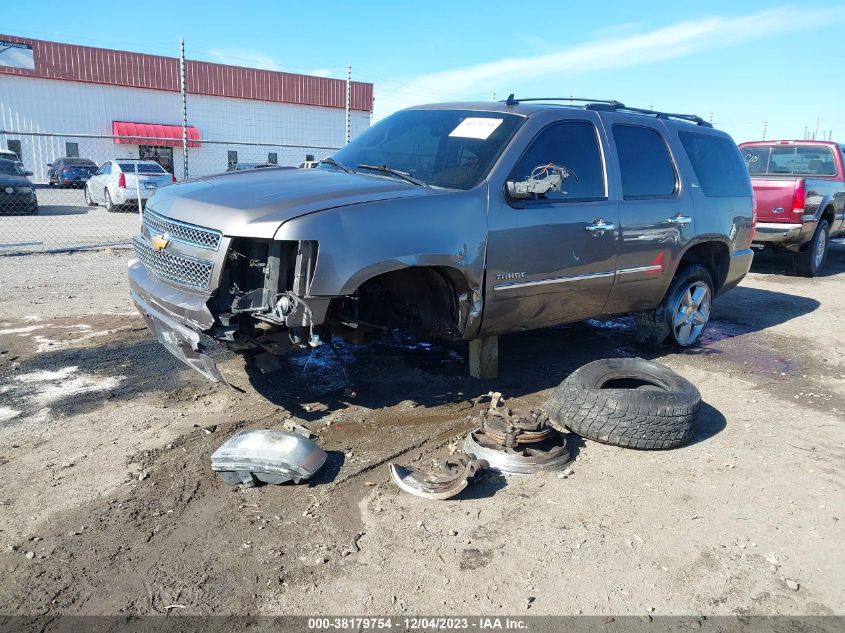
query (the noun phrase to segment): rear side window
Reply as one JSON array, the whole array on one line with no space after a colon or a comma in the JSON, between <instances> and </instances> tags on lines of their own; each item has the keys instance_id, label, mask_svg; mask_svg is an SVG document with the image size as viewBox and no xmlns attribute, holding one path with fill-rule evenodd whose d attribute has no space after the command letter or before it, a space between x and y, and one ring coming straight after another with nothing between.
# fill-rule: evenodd
<instances>
[{"instance_id":1,"label":"rear side window","mask_svg":"<svg viewBox=\"0 0 845 633\"><path fill-rule=\"evenodd\" d=\"M549 191L544 195L546 200L580 200L603 199L606 195L603 163L596 129L592 123L585 121L565 121L550 125L539 133L522 155L511 173L509 180L525 181L536 167L552 163L565 167L577 176L564 180L562 184L562 192Z\"/></svg>"},{"instance_id":2,"label":"rear side window","mask_svg":"<svg viewBox=\"0 0 845 633\"><path fill-rule=\"evenodd\" d=\"M710 197L744 197L752 195L749 182L741 158L732 142L724 137L688 132L679 132L679 137L696 175L703 194Z\"/></svg>"},{"instance_id":3,"label":"rear side window","mask_svg":"<svg viewBox=\"0 0 845 633\"><path fill-rule=\"evenodd\" d=\"M665 141L659 132L651 128L631 125L615 124L612 129L616 145L621 174L624 199L672 197L677 191L677 179L675 169Z\"/></svg>"},{"instance_id":4,"label":"rear side window","mask_svg":"<svg viewBox=\"0 0 845 633\"><path fill-rule=\"evenodd\" d=\"M742 148L745 163L751 175L798 175L831 176L836 175L836 167L833 154L829 147L825 146L772 144L749 146Z\"/></svg>"}]
</instances>

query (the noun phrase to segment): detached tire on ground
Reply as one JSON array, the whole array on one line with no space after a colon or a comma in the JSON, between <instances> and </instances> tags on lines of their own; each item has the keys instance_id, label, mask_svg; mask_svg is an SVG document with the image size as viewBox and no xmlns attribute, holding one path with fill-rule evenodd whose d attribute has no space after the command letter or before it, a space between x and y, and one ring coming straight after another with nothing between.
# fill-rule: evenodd
<instances>
[{"instance_id":1,"label":"detached tire on ground","mask_svg":"<svg viewBox=\"0 0 845 633\"><path fill-rule=\"evenodd\" d=\"M555 389L545 407L553 426L561 431L564 427L581 436L599 442L622 447L651 450L673 448L686 444L691 437L693 426L700 404L700 393L694 385L665 366L639 358L621 358L595 361L575 370Z\"/></svg>"}]
</instances>

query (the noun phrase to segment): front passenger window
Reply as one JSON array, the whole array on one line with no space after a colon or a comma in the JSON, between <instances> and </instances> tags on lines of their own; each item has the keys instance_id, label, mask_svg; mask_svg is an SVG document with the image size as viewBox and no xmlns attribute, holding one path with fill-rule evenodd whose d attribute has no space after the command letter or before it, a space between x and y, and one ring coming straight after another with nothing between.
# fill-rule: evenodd
<instances>
[{"instance_id":1,"label":"front passenger window","mask_svg":"<svg viewBox=\"0 0 845 633\"><path fill-rule=\"evenodd\" d=\"M512 181L527 181L533 173L537 174L536 168L551 164L564 168L573 175L565 179L561 184L561 192L552 190L541 195L540 200L555 201L578 200L578 201L603 199L606 195L603 163L596 129L593 124L587 121L562 121L548 126L535 137L520 158L507 180Z\"/></svg>"}]
</instances>

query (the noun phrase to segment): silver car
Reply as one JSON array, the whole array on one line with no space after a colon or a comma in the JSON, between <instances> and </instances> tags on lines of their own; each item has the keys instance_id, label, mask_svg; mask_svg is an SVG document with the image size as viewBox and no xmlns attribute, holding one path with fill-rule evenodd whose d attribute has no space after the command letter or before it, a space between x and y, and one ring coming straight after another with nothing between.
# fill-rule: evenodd
<instances>
[{"instance_id":1,"label":"silver car","mask_svg":"<svg viewBox=\"0 0 845 633\"><path fill-rule=\"evenodd\" d=\"M84 189L85 201L90 206L101 204L111 213L118 207L131 202L137 204L139 199L142 205L159 189L176 181L175 177L154 161L133 159L115 159L102 164L96 173L88 179Z\"/></svg>"}]
</instances>

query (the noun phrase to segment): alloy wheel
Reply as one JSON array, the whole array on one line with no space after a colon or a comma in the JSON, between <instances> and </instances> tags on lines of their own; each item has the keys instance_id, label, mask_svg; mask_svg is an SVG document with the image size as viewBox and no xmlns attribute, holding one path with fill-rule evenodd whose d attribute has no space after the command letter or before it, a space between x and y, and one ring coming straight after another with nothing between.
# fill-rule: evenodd
<instances>
[{"instance_id":1,"label":"alloy wheel","mask_svg":"<svg viewBox=\"0 0 845 633\"><path fill-rule=\"evenodd\" d=\"M702 281L696 281L689 285L682 293L673 313L672 326L675 339L682 346L692 345L700 336L709 319L711 308L711 294L708 285Z\"/></svg>"}]
</instances>

